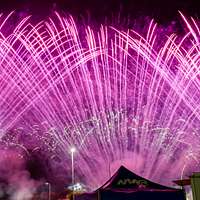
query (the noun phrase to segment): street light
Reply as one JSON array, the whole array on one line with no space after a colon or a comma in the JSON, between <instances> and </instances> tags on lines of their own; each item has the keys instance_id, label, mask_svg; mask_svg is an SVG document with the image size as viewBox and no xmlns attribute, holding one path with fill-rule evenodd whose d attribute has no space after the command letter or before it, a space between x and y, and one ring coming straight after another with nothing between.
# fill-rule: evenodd
<instances>
[{"instance_id":1,"label":"street light","mask_svg":"<svg viewBox=\"0 0 200 200\"><path fill-rule=\"evenodd\" d=\"M70 149L71 157L71 163L72 177L72 187L75 183L75 179L74 168L74 153L76 152L76 148L75 147L71 147ZM74 200L74 189L72 192L72 200Z\"/></svg>"},{"instance_id":2,"label":"street light","mask_svg":"<svg viewBox=\"0 0 200 200\"><path fill-rule=\"evenodd\" d=\"M44 184L48 186L48 200L51 200L51 184L48 182L47 182Z\"/></svg>"},{"instance_id":3,"label":"street light","mask_svg":"<svg viewBox=\"0 0 200 200\"><path fill-rule=\"evenodd\" d=\"M75 182L74 177L75 179L74 174L74 153L76 152L76 148L75 147L71 147L70 151L71 153L71 163L72 177L72 184L73 186Z\"/></svg>"}]
</instances>

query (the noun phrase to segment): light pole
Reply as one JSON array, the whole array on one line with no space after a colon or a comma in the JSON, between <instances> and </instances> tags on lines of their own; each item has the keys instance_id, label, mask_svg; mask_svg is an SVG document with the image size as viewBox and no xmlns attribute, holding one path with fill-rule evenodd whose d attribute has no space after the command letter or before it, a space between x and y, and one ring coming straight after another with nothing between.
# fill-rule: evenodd
<instances>
[{"instance_id":1,"label":"light pole","mask_svg":"<svg viewBox=\"0 0 200 200\"><path fill-rule=\"evenodd\" d=\"M44 184L48 186L48 200L51 200L51 184L48 182L47 182Z\"/></svg>"},{"instance_id":2,"label":"light pole","mask_svg":"<svg viewBox=\"0 0 200 200\"><path fill-rule=\"evenodd\" d=\"M75 147L71 147L70 149L71 157L71 168L72 172L71 170L72 174L72 189L75 183L75 179L74 166L74 153L76 152L76 148ZM74 200L74 190L73 188L72 195L72 200Z\"/></svg>"}]
</instances>

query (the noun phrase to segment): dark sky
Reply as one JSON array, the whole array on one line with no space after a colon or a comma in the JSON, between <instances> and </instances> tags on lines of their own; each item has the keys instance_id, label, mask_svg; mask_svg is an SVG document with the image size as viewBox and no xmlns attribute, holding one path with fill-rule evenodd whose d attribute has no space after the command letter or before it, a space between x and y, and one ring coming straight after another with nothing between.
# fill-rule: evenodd
<instances>
[{"instance_id":1,"label":"dark sky","mask_svg":"<svg viewBox=\"0 0 200 200\"><path fill-rule=\"evenodd\" d=\"M4 12L14 10L21 10L26 9L29 13L34 14L39 16L47 14L54 9L61 11L67 11L77 16L81 14L84 15L89 12L91 17L98 20L106 16L111 16L111 14L115 14L121 12L122 16L128 15L132 17L137 17L142 15L146 15L150 16L154 18L159 22L164 23L173 19L177 16L177 11L179 10L183 12L187 15L191 15L195 17L200 17L200 5L199 0L137 0L47 0L0 0L0 9Z\"/></svg>"}]
</instances>

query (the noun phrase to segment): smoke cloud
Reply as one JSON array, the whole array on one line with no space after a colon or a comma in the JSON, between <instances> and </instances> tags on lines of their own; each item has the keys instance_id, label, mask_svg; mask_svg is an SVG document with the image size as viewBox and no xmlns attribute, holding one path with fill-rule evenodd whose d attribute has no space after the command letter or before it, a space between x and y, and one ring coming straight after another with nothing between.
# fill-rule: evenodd
<instances>
[{"instance_id":1,"label":"smoke cloud","mask_svg":"<svg viewBox=\"0 0 200 200\"><path fill-rule=\"evenodd\" d=\"M7 149L5 150L0 150L0 199L5 200L28 200L32 198L37 188L40 183L37 181L31 178L29 171L26 168L26 160L21 153L14 150Z\"/></svg>"}]
</instances>

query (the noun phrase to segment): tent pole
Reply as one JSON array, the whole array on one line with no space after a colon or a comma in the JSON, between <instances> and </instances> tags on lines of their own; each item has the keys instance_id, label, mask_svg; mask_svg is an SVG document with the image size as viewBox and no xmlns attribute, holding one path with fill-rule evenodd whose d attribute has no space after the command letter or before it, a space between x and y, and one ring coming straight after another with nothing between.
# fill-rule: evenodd
<instances>
[{"instance_id":1,"label":"tent pole","mask_svg":"<svg viewBox=\"0 0 200 200\"><path fill-rule=\"evenodd\" d=\"M98 189L97 196L97 200L100 200L100 191Z\"/></svg>"}]
</instances>

